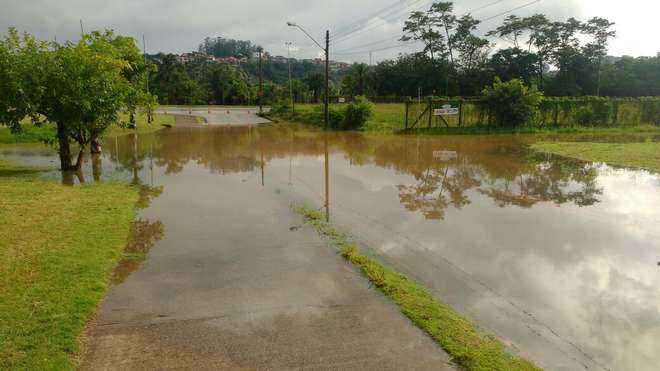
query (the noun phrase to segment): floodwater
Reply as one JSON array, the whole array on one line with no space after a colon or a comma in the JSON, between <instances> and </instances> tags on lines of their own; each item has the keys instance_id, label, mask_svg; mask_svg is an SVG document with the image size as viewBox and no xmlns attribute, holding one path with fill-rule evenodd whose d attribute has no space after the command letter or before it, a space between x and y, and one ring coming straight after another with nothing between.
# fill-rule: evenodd
<instances>
[{"instance_id":1,"label":"floodwater","mask_svg":"<svg viewBox=\"0 0 660 371\"><path fill-rule=\"evenodd\" d=\"M173 128L153 134L106 139L102 157L88 161L84 174L63 179L67 183L100 180L124 180L151 186L163 195L139 214L153 223L178 218L195 218L166 203L169 191L198 201L194 204L219 220L230 218L237 210L211 210L214 202L198 202L206 197L200 184L232 176L283 203L302 202L326 211L331 221L378 257L431 289L433 293L479 325L486 332L498 336L514 351L551 370L657 370L660 357L660 175L644 171L612 167L531 153L526 147L535 138L507 136L476 137L368 136L358 133L320 133L293 126ZM0 155L20 158L27 164L57 164L53 152L33 147L9 147L0 149ZM182 227L164 223L146 238L158 250L158 239ZM204 230L199 229L200 241L204 241Z\"/></svg>"}]
</instances>

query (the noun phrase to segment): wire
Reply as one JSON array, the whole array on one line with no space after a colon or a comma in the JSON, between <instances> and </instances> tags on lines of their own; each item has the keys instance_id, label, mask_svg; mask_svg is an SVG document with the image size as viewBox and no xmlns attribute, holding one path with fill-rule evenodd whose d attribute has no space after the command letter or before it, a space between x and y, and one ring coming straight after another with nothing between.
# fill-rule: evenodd
<instances>
[{"instance_id":1,"label":"wire","mask_svg":"<svg viewBox=\"0 0 660 371\"><path fill-rule=\"evenodd\" d=\"M541 2L543 0L535 0L517 7L501 13L492 16L484 19L480 20L480 24L502 16L512 12L518 10L528 7L537 3Z\"/></svg>"},{"instance_id":2,"label":"wire","mask_svg":"<svg viewBox=\"0 0 660 371\"><path fill-rule=\"evenodd\" d=\"M376 12L368 16L347 25L343 26L336 30L333 30L333 35L340 35L349 33L348 29L349 31L356 27L360 27L364 21L366 22L373 18L377 16L381 13L390 11L396 7L410 0L399 0L391 5Z\"/></svg>"},{"instance_id":3,"label":"wire","mask_svg":"<svg viewBox=\"0 0 660 371\"><path fill-rule=\"evenodd\" d=\"M348 33L336 37L331 41L336 44L347 40L359 35L363 34L368 31L378 27L381 27L388 24L390 22L398 20L400 16L410 12L421 9L433 1L434 0L418 0L413 3L395 12L385 15L377 20L377 22L370 24L363 25L366 27L360 27ZM414 6L418 4L423 1L422 5L415 8Z\"/></svg>"},{"instance_id":4,"label":"wire","mask_svg":"<svg viewBox=\"0 0 660 371\"><path fill-rule=\"evenodd\" d=\"M406 45L406 43L390 47L372 50L368 50L354 51L357 49L368 46L375 45L388 41L392 40L392 38L388 38L375 42L343 50L338 52L334 52L334 54L347 55L356 54L360 54L385 50L400 47ZM535 0L530 2L514 8L508 10L483 19L479 21L479 24L483 23L502 16L512 12L518 10L528 7L537 3L541 2L543 0ZM479 8L471 10L463 14L466 15L470 14L473 12L478 11L497 4L507 0L499 0L488 4L487 4ZM393 40L399 40L397 38Z\"/></svg>"}]
</instances>

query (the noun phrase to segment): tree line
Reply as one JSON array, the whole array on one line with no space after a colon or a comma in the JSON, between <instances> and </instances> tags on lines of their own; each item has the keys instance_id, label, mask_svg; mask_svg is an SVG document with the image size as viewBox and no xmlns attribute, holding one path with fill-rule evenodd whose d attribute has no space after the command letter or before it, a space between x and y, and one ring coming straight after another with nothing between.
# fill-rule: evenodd
<instances>
[{"instance_id":1,"label":"tree line","mask_svg":"<svg viewBox=\"0 0 660 371\"><path fill-rule=\"evenodd\" d=\"M607 57L608 42L617 35L613 23L606 19L597 17L584 21L572 18L562 21L551 20L541 13L527 17L509 16L497 27L482 37L476 34L480 21L470 15L456 16L452 2L436 2L426 11L413 12L405 23L401 42L421 42L423 48L417 53L401 55L395 60L384 61L375 66L356 64L343 81L342 92L355 95L400 96L417 96L420 91L424 95L469 96L479 95L483 88L492 84L498 77L502 80L520 79L530 86L534 85L547 96L649 96L660 95L660 57L623 58L614 62ZM510 46L498 49L487 37L496 38Z\"/></svg>"}]
</instances>

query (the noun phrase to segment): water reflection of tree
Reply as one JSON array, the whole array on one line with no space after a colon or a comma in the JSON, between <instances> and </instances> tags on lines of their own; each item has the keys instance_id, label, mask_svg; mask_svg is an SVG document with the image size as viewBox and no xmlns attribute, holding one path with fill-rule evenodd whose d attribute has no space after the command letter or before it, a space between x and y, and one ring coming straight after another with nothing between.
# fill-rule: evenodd
<instances>
[{"instance_id":1,"label":"water reflection of tree","mask_svg":"<svg viewBox=\"0 0 660 371\"><path fill-rule=\"evenodd\" d=\"M522 143L504 139L486 140L452 139L413 139L383 143L375 152L377 163L413 175L416 184L398 186L400 202L410 211L421 212L427 219L443 219L447 209L451 207L459 209L470 203L469 191L473 190L492 199L499 207L514 206L529 208L540 202L553 202L557 204L572 203L581 206L588 206L597 202L602 191L597 185L597 170L592 166L581 162L554 158L550 159L536 157L528 152ZM433 152L439 150L456 151L457 158L449 161L433 158Z\"/></svg>"},{"instance_id":2,"label":"water reflection of tree","mask_svg":"<svg viewBox=\"0 0 660 371\"><path fill-rule=\"evenodd\" d=\"M158 240L163 238L164 230L163 226L160 221L152 222L140 219L138 219L131 224L129 240L122 259L113 273L112 281L116 284L121 283L145 261L148 254Z\"/></svg>"},{"instance_id":3,"label":"water reflection of tree","mask_svg":"<svg viewBox=\"0 0 660 371\"><path fill-rule=\"evenodd\" d=\"M330 133L330 151L341 152L353 166L372 164L412 176L415 182L398 186L400 202L409 210L421 213L429 219L443 219L448 208L461 208L469 204L475 195L480 194L491 199L499 206L531 207L541 202L568 203L584 206L595 204L601 192L596 183L597 170L583 162L532 156L521 140L508 137L489 137L485 138L459 137L365 136L359 133ZM144 167L144 161L150 157L168 173L178 173L191 161L220 174L251 171L275 159L301 155L318 157L324 153L322 133L282 125L262 127L225 127L202 130L192 128L171 130L140 138L137 142L131 138L120 139L116 151L109 145L111 154L121 166L134 172ZM444 150L457 152L455 158L442 159L434 158L433 151Z\"/></svg>"}]
</instances>

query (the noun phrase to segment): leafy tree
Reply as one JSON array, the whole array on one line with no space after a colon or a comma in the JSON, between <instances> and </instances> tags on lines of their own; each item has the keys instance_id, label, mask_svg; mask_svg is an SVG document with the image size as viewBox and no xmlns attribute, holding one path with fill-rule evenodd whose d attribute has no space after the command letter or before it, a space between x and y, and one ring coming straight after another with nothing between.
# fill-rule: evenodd
<instances>
[{"instance_id":1,"label":"leafy tree","mask_svg":"<svg viewBox=\"0 0 660 371\"><path fill-rule=\"evenodd\" d=\"M123 76L124 70L131 67L127 61L114 57L116 51L100 52L98 44L90 43L90 36L85 35L79 43L75 44L68 42L62 45L57 45L52 54L43 86L44 92L39 111L48 121L56 124L59 144L62 170L80 169L82 165L82 156L85 149L93 139L100 137L108 126L118 121L118 112L126 107L127 93L131 88L130 84ZM71 139L77 142L80 147L78 158L74 166L71 162L69 143Z\"/></svg>"},{"instance_id":2,"label":"leafy tree","mask_svg":"<svg viewBox=\"0 0 660 371\"><path fill-rule=\"evenodd\" d=\"M323 94L325 87L325 76L321 74L313 74L306 77L304 81L312 92L313 102L315 103L319 103L320 99Z\"/></svg>"},{"instance_id":3,"label":"leafy tree","mask_svg":"<svg viewBox=\"0 0 660 371\"><path fill-rule=\"evenodd\" d=\"M342 91L346 94L357 96L364 96L371 92L372 88L371 87L372 74L368 65L361 63L356 63L351 68L348 73L344 78L342 82Z\"/></svg>"},{"instance_id":4,"label":"leafy tree","mask_svg":"<svg viewBox=\"0 0 660 371\"><path fill-rule=\"evenodd\" d=\"M425 46L423 52L425 54L430 56L431 60L434 60L436 55L443 56L446 54L447 49L446 42L443 35L433 28L435 25L428 13L416 11L411 14L406 22L405 22L403 30L404 34L400 40L406 42L412 40L423 42Z\"/></svg>"},{"instance_id":5,"label":"leafy tree","mask_svg":"<svg viewBox=\"0 0 660 371\"><path fill-rule=\"evenodd\" d=\"M609 39L616 36L616 31L610 29L615 23L611 22L604 18L594 17L587 22L583 27L585 32L593 37L593 40L582 49L585 56L597 64L597 80L596 95L600 96L601 72L602 60L607 54L607 47Z\"/></svg>"},{"instance_id":6,"label":"leafy tree","mask_svg":"<svg viewBox=\"0 0 660 371\"><path fill-rule=\"evenodd\" d=\"M509 48L497 51L490 59L489 66L495 76L497 76L506 81L517 78L523 80L527 85L531 85L533 80L537 78L538 74L538 58L536 54L528 52L519 48Z\"/></svg>"},{"instance_id":7,"label":"leafy tree","mask_svg":"<svg viewBox=\"0 0 660 371\"><path fill-rule=\"evenodd\" d=\"M39 83L44 73L44 64L41 57L48 48L48 44L37 40L32 36L28 34L19 35L16 29L10 28L8 34L0 43L0 93L0 125L8 125L14 133L21 130L20 122L27 117L31 117L32 121L39 124L38 107L43 91Z\"/></svg>"}]
</instances>

